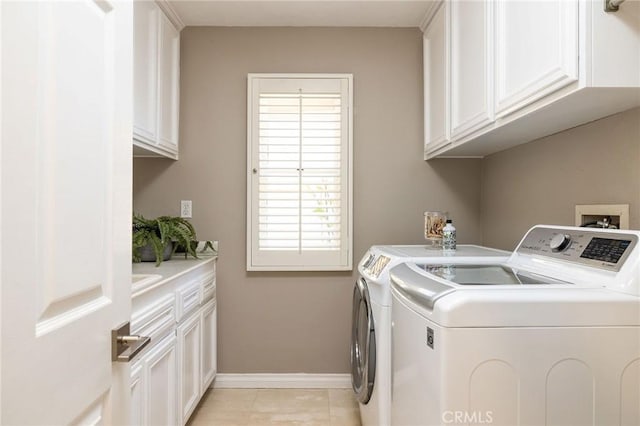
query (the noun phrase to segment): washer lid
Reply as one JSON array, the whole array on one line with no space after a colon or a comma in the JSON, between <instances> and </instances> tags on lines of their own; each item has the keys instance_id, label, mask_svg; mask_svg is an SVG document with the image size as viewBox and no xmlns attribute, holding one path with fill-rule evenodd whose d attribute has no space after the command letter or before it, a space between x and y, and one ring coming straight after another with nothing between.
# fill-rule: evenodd
<instances>
[{"instance_id":1,"label":"washer lid","mask_svg":"<svg viewBox=\"0 0 640 426\"><path fill-rule=\"evenodd\" d=\"M393 268L390 273L392 286L406 297L413 302L432 310L437 299L456 290L455 288L437 281L426 279L417 274L414 270L405 264L401 264Z\"/></svg>"},{"instance_id":2,"label":"washer lid","mask_svg":"<svg viewBox=\"0 0 640 426\"><path fill-rule=\"evenodd\" d=\"M512 253L506 251L477 245L459 244L454 252L446 252L441 249L435 249L422 245L395 245L390 247L401 254L404 257L419 259L422 258L429 262L457 262L462 258L490 258L501 257L506 260Z\"/></svg>"},{"instance_id":3,"label":"washer lid","mask_svg":"<svg viewBox=\"0 0 640 426\"><path fill-rule=\"evenodd\" d=\"M493 284L479 284L477 279L457 284L427 272L413 264L404 264L393 267L390 274L392 283L393 303L392 312L404 305L426 318L444 327L545 327L636 326L640 325L640 304L637 297L611 291L605 288L541 279L536 283L506 283L502 280L487 280ZM509 268L501 269L494 265L486 270L486 276L510 277L514 280L522 280L522 275ZM542 276L530 276L531 281ZM396 299L402 304L396 306ZM470 271L465 269L463 276Z\"/></svg>"},{"instance_id":4,"label":"washer lid","mask_svg":"<svg viewBox=\"0 0 640 426\"><path fill-rule=\"evenodd\" d=\"M447 265L416 264L417 267L429 273L441 278L459 285L487 285L491 286L500 285L525 285L548 284L569 284L566 282L555 279L538 274L519 270L501 264L473 265L457 265L453 264Z\"/></svg>"}]
</instances>

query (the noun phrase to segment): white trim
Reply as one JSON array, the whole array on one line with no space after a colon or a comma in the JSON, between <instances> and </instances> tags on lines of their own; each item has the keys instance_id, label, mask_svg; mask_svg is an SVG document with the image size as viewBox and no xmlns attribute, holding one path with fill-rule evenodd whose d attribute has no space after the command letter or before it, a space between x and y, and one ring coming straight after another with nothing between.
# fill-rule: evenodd
<instances>
[{"instance_id":1,"label":"white trim","mask_svg":"<svg viewBox=\"0 0 640 426\"><path fill-rule=\"evenodd\" d=\"M4 142L2 136L3 132L2 119L2 104L4 103L0 101L0 167L2 167L2 158L3 144ZM2 234L2 229L4 225L2 221L2 196L3 188L1 174L0 177L0 237ZM3 99L2 94L2 56L2 52L0 48L0 100ZM2 325L2 291L0 291L0 330ZM3 263L2 252L2 248L0 245L0 271ZM2 12L3 6L0 2L0 26L2 22ZM0 366L0 383L2 383L3 372ZM2 46L2 31L0 31L0 46ZM2 353L2 339L0 339L0 353ZM2 400L2 386L0 386L0 400ZM2 404L0 404L0 418L2 418ZM0 283L3 283L2 276L0 274ZM5 288L0 285L0 289Z\"/></svg>"},{"instance_id":2,"label":"white trim","mask_svg":"<svg viewBox=\"0 0 640 426\"><path fill-rule=\"evenodd\" d=\"M185 25L181 18L169 1L165 0L155 0L156 3L160 8L168 19L169 19L180 33L185 26Z\"/></svg>"},{"instance_id":3,"label":"white trim","mask_svg":"<svg viewBox=\"0 0 640 426\"><path fill-rule=\"evenodd\" d=\"M424 34L431 21L435 15L439 8L444 3L441 1L437 1L431 3L420 22L419 27Z\"/></svg>"},{"instance_id":4,"label":"white trim","mask_svg":"<svg viewBox=\"0 0 640 426\"><path fill-rule=\"evenodd\" d=\"M354 94L353 83L353 74L333 73L247 73L247 198L246 271L347 271L353 269L353 99ZM342 120L347 120L347 132L346 139L341 142L347 146L346 157L341 162L341 170L346 171L346 176L342 178L342 182L347 186L346 193L340 195L346 199L347 208L342 229L340 254L317 251L313 254L309 252L306 257L288 255L283 251L263 252L257 256L258 236L256 213L257 206L255 193L254 171L258 167L254 137L254 121L257 120L254 107L260 80L306 80L314 80L339 80L340 92L343 97L346 91L347 101L346 116L342 116Z\"/></svg>"},{"instance_id":5,"label":"white trim","mask_svg":"<svg viewBox=\"0 0 640 426\"><path fill-rule=\"evenodd\" d=\"M165 146L155 144L151 144L141 140L137 136L133 140L133 151L132 155L136 158L154 158L163 157L175 160L178 160L179 156L178 152L169 149Z\"/></svg>"},{"instance_id":6,"label":"white trim","mask_svg":"<svg viewBox=\"0 0 640 426\"><path fill-rule=\"evenodd\" d=\"M317 374L291 373L289 374L217 374L215 379L211 386L213 388L280 388L325 389L334 388L347 389L351 388L351 378L349 374Z\"/></svg>"}]
</instances>

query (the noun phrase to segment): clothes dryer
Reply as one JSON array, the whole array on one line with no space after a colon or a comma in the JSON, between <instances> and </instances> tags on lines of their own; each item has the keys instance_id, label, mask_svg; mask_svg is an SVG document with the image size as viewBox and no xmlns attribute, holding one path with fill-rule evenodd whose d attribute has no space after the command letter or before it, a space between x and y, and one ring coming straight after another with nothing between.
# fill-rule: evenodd
<instances>
[{"instance_id":1,"label":"clothes dryer","mask_svg":"<svg viewBox=\"0 0 640 426\"><path fill-rule=\"evenodd\" d=\"M494 263L508 258L509 252L473 245L459 245L457 251L450 253L417 245L415 246L371 246L358 265L359 276L353 291L353 312L351 350L351 373L353 389L360 406L361 421L364 426L386 426L390 425L391 405L391 300L389 270L393 267L408 261L418 261L425 264L473 264Z\"/></svg>"}]
</instances>

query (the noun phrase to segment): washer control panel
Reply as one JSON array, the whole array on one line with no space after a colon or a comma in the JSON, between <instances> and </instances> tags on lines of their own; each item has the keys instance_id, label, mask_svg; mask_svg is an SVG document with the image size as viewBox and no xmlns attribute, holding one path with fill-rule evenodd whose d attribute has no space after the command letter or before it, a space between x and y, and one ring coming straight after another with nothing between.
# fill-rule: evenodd
<instances>
[{"instance_id":1,"label":"washer control panel","mask_svg":"<svg viewBox=\"0 0 640 426\"><path fill-rule=\"evenodd\" d=\"M383 270L389 263L391 259L388 256L380 255L368 265L364 267L365 271L374 278L378 278Z\"/></svg>"},{"instance_id":2,"label":"washer control panel","mask_svg":"<svg viewBox=\"0 0 640 426\"><path fill-rule=\"evenodd\" d=\"M604 230L596 231L582 228L566 229L560 229L540 227L534 227L525 237L516 250L517 253L539 255L586 265L612 271L619 271L626 259L637 243L638 239L636 235Z\"/></svg>"},{"instance_id":3,"label":"washer control panel","mask_svg":"<svg viewBox=\"0 0 640 426\"><path fill-rule=\"evenodd\" d=\"M549 243L550 249L551 247L552 252L560 252L564 251L570 247L571 243L571 236L563 233L559 233L552 237Z\"/></svg>"}]
</instances>

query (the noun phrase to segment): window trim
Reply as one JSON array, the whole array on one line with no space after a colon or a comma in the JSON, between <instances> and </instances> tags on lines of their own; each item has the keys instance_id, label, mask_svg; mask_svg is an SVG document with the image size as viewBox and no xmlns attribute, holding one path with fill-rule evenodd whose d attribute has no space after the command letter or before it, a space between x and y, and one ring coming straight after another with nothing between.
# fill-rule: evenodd
<instances>
[{"instance_id":1,"label":"window trim","mask_svg":"<svg viewBox=\"0 0 640 426\"><path fill-rule=\"evenodd\" d=\"M246 230L246 271L348 271L353 270L353 74L345 73L249 73L247 79L247 164L246 175L247 179ZM342 231L347 233L347 240L346 247L340 250L346 249L346 260L345 264L325 265L295 265L287 264L257 265L253 263L253 235L259 231L253 228L253 213L259 207L253 205L252 194L253 154L254 150L253 143L253 90L254 82L259 79L346 79L348 84L347 93L347 121L348 125L346 158L341 158L341 161L346 161L347 167L346 185L347 195L347 207L346 222Z\"/></svg>"}]
</instances>

